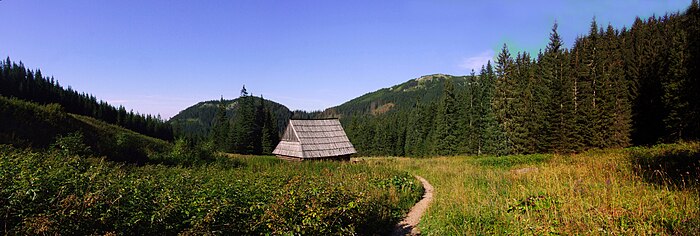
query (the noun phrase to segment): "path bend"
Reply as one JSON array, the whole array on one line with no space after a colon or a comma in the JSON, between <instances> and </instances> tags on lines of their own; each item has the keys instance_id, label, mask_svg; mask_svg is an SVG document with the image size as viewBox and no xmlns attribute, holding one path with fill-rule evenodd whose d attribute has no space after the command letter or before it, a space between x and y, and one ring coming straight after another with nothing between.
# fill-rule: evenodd
<instances>
[{"instance_id":1,"label":"path bend","mask_svg":"<svg viewBox=\"0 0 700 236\"><path fill-rule=\"evenodd\" d=\"M422 216L425 212L433 199L433 186L426 180L420 176L415 175L415 178L419 180L422 184L424 188L424 194L421 200L412 207L407 215L404 220L400 222L395 226L394 230L391 235L393 236L416 235L420 235L420 232L417 226Z\"/></svg>"}]
</instances>

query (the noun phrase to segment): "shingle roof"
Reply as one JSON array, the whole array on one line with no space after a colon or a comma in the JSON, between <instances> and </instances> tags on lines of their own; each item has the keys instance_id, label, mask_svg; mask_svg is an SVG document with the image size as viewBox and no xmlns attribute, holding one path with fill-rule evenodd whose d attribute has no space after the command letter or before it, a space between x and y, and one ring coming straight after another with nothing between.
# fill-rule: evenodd
<instances>
[{"instance_id":1,"label":"shingle roof","mask_svg":"<svg viewBox=\"0 0 700 236\"><path fill-rule=\"evenodd\" d=\"M346 135L340 123L337 119L327 119L325 120L290 120L288 127L286 129L281 141L273 152L273 154L302 158L320 158L347 155L356 153L356 151Z\"/></svg>"}]
</instances>

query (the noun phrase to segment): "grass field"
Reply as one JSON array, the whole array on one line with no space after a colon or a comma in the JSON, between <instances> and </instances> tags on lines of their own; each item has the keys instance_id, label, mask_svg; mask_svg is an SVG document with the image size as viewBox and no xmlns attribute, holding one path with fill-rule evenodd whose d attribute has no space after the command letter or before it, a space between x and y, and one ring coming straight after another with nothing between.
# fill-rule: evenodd
<instances>
[{"instance_id":1,"label":"grass field","mask_svg":"<svg viewBox=\"0 0 700 236\"><path fill-rule=\"evenodd\" d=\"M670 145L663 145L652 148L640 148L593 151L572 155L536 155L493 157L446 157L419 159L399 158L370 158L365 160L367 165L399 168L424 177L435 187L435 199L419 225L424 235L455 235L506 234L513 235L572 234L679 235L700 235L700 196L698 188L700 177L700 146L697 142Z\"/></svg>"},{"instance_id":2,"label":"grass field","mask_svg":"<svg viewBox=\"0 0 700 236\"><path fill-rule=\"evenodd\" d=\"M643 148L597 150L571 155L540 154L496 157L491 156L418 158L366 158L358 163L336 162L285 162L269 156L213 156L180 141L163 149L172 149L150 157L155 159L141 166L107 161L107 159L75 154L70 147L85 147L75 135L55 139L62 144L46 150L17 148L0 144L0 231L6 234L269 234L335 235L387 233L422 195L423 189L411 175L421 175L435 186L434 200L418 226L424 235L532 235L555 234L694 235L700 234L700 143L683 143Z\"/></svg>"},{"instance_id":3,"label":"grass field","mask_svg":"<svg viewBox=\"0 0 700 236\"><path fill-rule=\"evenodd\" d=\"M270 234L335 235L388 233L423 193L419 182L406 172L384 167L335 162L285 162L269 156L233 157L218 157L205 164L185 166L145 165L141 166L118 164L99 158L88 158L57 151L35 151L0 144L0 234L44 234L83 235L104 234L153 235L196 234L251 235Z\"/></svg>"}]
</instances>

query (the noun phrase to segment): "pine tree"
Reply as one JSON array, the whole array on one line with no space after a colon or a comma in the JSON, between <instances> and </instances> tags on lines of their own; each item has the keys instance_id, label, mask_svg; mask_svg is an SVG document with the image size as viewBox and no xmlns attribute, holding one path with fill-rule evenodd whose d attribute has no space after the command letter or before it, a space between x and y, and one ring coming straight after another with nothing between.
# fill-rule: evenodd
<instances>
[{"instance_id":1,"label":"pine tree","mask_svg":"<svg viewBox=\"0 0 700 236\"><path fill-rule=\"evenodd\" d=\"M531 153L534 148L531 144L535 144L529 139L532 137L531 131L535 129L532 118L532 104L534 99L533 95L534 91L533 76L530 74L532 70L529 54L524 53L518 53L514 62L512 74L511 78L515 86L512 88L513 98L510 103L512 108L511 113L512 121L510 138L512 143L511 152L519 154L524 153Z\"/></svg>"},{"instance_id":2,"label":"pine tree","mask_svg":"<svg viewBox=\"0 0 700 236\"><path fill-rule=\"evenodd\" d=\"M405 145L406 155L413 156L425 156L430 154L430 150L433 150L431 142L432 138L431 130L433 130L434 122L433 123L435 112L434 105L421 103L420 98L416 103L415 108L415 112L411 112L409 115L408 123L406 127L406 138Z\"/></svg>"},{"instance_id":3,"label":"pine tree","mask_svg":"<svg viewBox=\"0 0 700 236\"><path fill-rule=\"evenodd\" d=\"M609 25L604 38L607 53L604 70L607 84L606 87L607 96L605 110L607 118L603 124L607 130L606 147L625 147L629 145L631 128L631 110L629 82L625 76L623 56L624 52L620 44L621 35L618 35L611 25Z\"/></svg>"},{"instance_id":4,"label":"pine tree","mask_svg":"<svg viewBox=\"0 0 700 236\"><path fill-rule=\"evenodd\" d=\"M438 155L456 155L459 143L457 131L459 130L457 118L458 120L457 104L456 95L454 89L454 85L451 79L447 78L445 81L442 98L436 114L436 130L433 139L435 143L434 149L434 153Z\"/></svg>"},{"instance_id":5,"label":"pine tree","mask_svg":"<svg viewBox=\"0 0 700 236\"><path fill-rule=\"evenodd\" d=\"M577 103L576 112L576 130L580 139L575 140L578 144L578 149L589 147L602 147L605 134L602 126L601 117L602 113L600 105L602 99L601 92L602 84L600 72L599 46L600 46L597 21L596 23L595 17L591 23L589 35L576 41L574 48L576 77L578 81L577 91L580 91L577 95L579 99Z\"/></svg>"},{"instance_id":6,"label":"pine tree","mask_svg":"<svg viewBox=\"0 0 700 236\"><path fill-rule=\"evenodd\" d=\"M502 145L506 153L510 153L513 146L514 127L514 122L513 118L514 114L514 99L516 99L516 84L512 76L513 65L514 63L506 45L504 44L503 48L497 57L496 66L495 92L493 98L492 104L494 113L502 131L503 131L504 137Z\"/></svg>"},{"instance_id":7,"label":"pine tree","mask_svg":"<svg viewBox=\"0 0 700 236\"><path fill-rule=\"evenodd\" d=\"M558 130L555 130L554 124L558 122L556 118L559 110L558 106L561 102L556 99L563 99L563 96L555 96L563 92L556 89L564 89L561 85L563 78L563 53L561 48L563 43L558 33L558 24L555 22L550 33L549 42L543 54L538 57L538 80L535 89L535 95L537 98L534 104L534 119L539 125L533 133L538 141L536 152L549 152L553 150L555 145L558 141L555 137Z\"/></svg>"},{"instance_id":8,"label":"pine tree","mask_svg":"<svg viewBox=\"0 0 700 236\"><path fill-rule=\"evenodd\" d=\"M457 90L456 97L458 101L458 118L457 123L459 130L455 133L458 137L459 143L457 152L463 154L474 154L478 148L477 136L479 109L478 99L481 95L479 84L476 78L475 72L473 69L467 78L463 91Z\"/></svg>"},{"instance_id":9,"label":"pine tree","mask_svg":"<svg viewBox=\"0 0 700 236\"><path fill-rule=\"evenodd\" d=\"M685 18L682 20L680 30L685 30L687 55L685 66L687 71L687 80L685 88L683 92L685 98L688 103L688 107L685 118L688 125L684 135L686 139L698 139L700 136L700 92L700 64L700 32L700 8L697 0L693 0L688 8L685 12Z\"/></svg>"},{"instance_id":10,"label":"pine tree","mask_svg":"<svg viewBox=\"0 0 700 236\"><path fill-rule=\"evenodd\" d=\"M485 69L486 73L481 75L481 80L483 99L481 100L482 104L483 114L481 122L483 125L483 135L480 142L482 144L477 152L479 154L485 154L504 155L508 153L507 147L505 145L505 135L501 125L498 122L493 106L496 92L496 78L497 78L490 61L488 61Z\"/></svg>"},{"instance_id":11,"label":"pine tree","mask_svg":"<svg viewBox=\"0 0 700 236\"><path fill-rule=\"evenodd\" d=\"M230 141L229 138L229 134L231 131L229 125L229 120L226 116L226 104L223 95L219 102L215 117L213 121L212 128L209 138L216 149L222 152L225 152L229 151L229 145Z\"/></svg>"},{"instance_id":12,"label":"pine tree","mask_svg":"<svg viewBox=\"0 0 700 236\"><path fill-rule=\"evenodd\" d=\"M248 95L245 85L241 91L241 97L239 97L237 101L239 107L234 122L232 135L234 142L234 146L233 151L242 154L255 154L260 143L260 136L256 136L256 109L254 103L253 96Z\"/></svg>"},{"instance_id":13,"label":"pine tree","mask_svg":"<svg viewBox=\"0 0 700 236\"><path fill-rule=\"evenodd\" d=\"M261 95L261 108L264 112L262 120L263 120L262 138L261 142L262 148L262 154L271 154L279 142L279 137L278 128L273 120L272 114L270 109L265 107L265 100Z\"/></svg>"},{"instance_id":14,"label":"pine tree","mask_svg":"<svg viewBox=\"0 0 700 236\"><path fill-rule=\"evenodd\" d=\"M662 82L664 93L662 97L667 114L663 120L667 132L666 141L671 142L685 138L686 133L690 125L691 118L686 115L694 111L689 110L690 106L688 96L692 91L684 91L688 86L688 53L686 48L687 44L685 32L678 29L672 37L672 46L669 55L669 69Z\"/></svg>"}]
</instances>

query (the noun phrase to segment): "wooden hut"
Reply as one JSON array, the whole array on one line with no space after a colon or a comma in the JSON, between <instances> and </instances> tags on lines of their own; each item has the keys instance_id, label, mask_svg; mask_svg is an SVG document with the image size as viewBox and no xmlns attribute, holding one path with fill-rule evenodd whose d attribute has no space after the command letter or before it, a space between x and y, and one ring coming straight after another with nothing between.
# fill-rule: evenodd
<instances>
[{"instance_id":1,"label":"wooden hut","mask_svg":"<svg viewBox=\"0 0 700 236\"><path fill-rule=\"evenodd\" d=\"M279 158L287 160L295 160L299 161L308 160L349 160L351 155L357 152L349 140L342 126L338 119L321 119L319 120L290 120L288 125L281 140L273 152Z\"/></svg>"}]
</instances>

